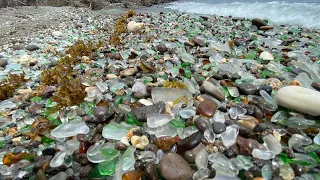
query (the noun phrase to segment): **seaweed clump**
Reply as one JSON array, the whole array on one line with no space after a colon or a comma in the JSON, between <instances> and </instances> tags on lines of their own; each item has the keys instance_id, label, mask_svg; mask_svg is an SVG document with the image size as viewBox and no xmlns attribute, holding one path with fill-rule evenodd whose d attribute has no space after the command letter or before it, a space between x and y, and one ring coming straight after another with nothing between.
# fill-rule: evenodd
<instances>
[{"instance_id":1,"label":"seaweed clump","mask_svg":"<svg viewBox=\"0 0 320 180\"><path fill-rule=\"evenodd\" d=\"M4 100L10 97L13 97L15 90L21 86L22 84L27 82L26 78L25 80L23 74L18 75L16 74L9 74L8 77L8 79L4 80L1 82L0 83L0 100Z\"/></svg>"},{"instance_id":2,"label":"seaweed clump","mask_svg":"<svg viewBox=\"0 0 320 180\"><path fill-rule=\"evenodd\" d=\"M61 56L60 60L58 60L57 64L54 68L43 71L41 77L42 83L39 88L40 92L45 86L57 86L57 91L52 95L52 100L58 104L51 110L54 111L60 109L60 108L80 104L86 96L85 87L81 82L80 73L73 70L73 65L81 63L83 56L87 56L91 59L93 57L94 53L98 48L102 47L103 42L100 42L96 45L90 42L86 43L83 41L78 41L72 46L71 46L65 51L66 55Z\"/></svg>"},{"instance_id":3,"label":"seaweed clump","mask_svg":"<svg viewBox=\"0 0 320 180\"><path fill-rule=\"evenodd\" d=\"M78 72L74 71L70 65L57 65L52 69L51 69L43 71L42 76L42 86L47 86L45 85L53 86L53 85L58 87L56 92L52 95L52 100L58 103L57 104L52 110L57 110L63 107L71 106L73 105L80 104L86 96L85 87L85 86L81 84L80 75Z\"/></svg>"},{"instance_id":4,"label":"seaweed clump","mask_svg":"<svg viewBox=\"0 0 320 180\"><path fill-rule=\"evenodd\" d=\"M186 88L186 85L183 83L178 81L174 81L170 82L169 80L166 80L164 84L165 87L170 88Z\"/></svg>"},{"instance_id":5,"label":"seaweed clump","mask_svg":"<svg viewBox=\"0 0 320 180\"><path fill-rule=\"evenodd\" d=\"M119 45L121 42L121 37L120 37L122 33L126 33L127 31L127 19L136 15L136 12L134 10L130 10L125 14L120 17L115 23L115 29L113 33L112 33L110 38L109 43L113 45Z\"/></svg>"},{"instance_id":6,"label":"seaweed clump","mask_svg":"<svg viewBox=\"0 0 320 180\"><path fill-rule=\"evenodd\" d=\"M93 56L95 51L99 48L103 46L103 44L100 40L96 45L94 43L90 42L86 43L83 41L77 41L74 45L69 47L64 53L68 55L61 56L60 60L56 63L59 65L74 65L81 62L81 57L86 56L90 58L90 60Z\"/></svg>"}]
</instances>

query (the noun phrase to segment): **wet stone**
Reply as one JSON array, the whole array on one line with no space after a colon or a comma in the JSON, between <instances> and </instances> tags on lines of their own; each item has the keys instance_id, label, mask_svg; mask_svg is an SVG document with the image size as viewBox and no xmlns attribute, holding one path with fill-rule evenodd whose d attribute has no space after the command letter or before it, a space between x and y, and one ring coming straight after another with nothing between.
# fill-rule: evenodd
<instances>
[{"instance_id":1,"label":"wet stone","mask_svg":"<svg viewBox=\"0 0 320 180\"><path fill-rule=\"evenodd\" d=\"M213 122L212 124L212 128L215 134L219 134L223 133L226 129L226 127L224 123L218 122Z\"/></svg>"},{"instance_id":2,"label":"wet stone","mask_svg":"<svg viewBox=\"0 0 320 180\"><path fill-rule=\"evenodd\" d=\"M185 160L179 155L175 153L168 153L162 158L159 165L160 171L163 177L168 180L186 179L191 179L192 175L192 171L187 161Z\"/></svg>"},{"instance_id":3,"label":"wet stone","mask_svg":"<svg viewBox=\"0 0 320 180\"><path fill-rule=\"evenodd\" d=\"M251 167L248 171L252 173L255 177L261 177L262 176L261 171L262 170L258 167L256 166L252 166L254 167Z\"/></svg>"},{"instance_id":4,"label":"wet stone","mask_svg":"<svg viewBox=\"0 0 320 180\"><path fill-rule=\"evenodd\" d=\"M208 81L204 81L203 86L204 89L206 93L207 93L217 99L221 101L223 101L225 98L224 93L219 90L217 86L212 83Z\"/></svg>"},{"instance_id":5,"label":"wet stone","mask_svg":"<svg viewBox=\"0 0 320 180\"><path fill-rule=\"evenodd\" d=\"M165 103L161 101L154 104L155 105L147 106L140 107L138 108L133 110L132 112L133 114L137 119L138 120L142 122L146 122L147 120L147 116L151 114L161 114L165 108Z\"/></svg>"},{"instance_id":6,"label":"wet stone","mask_svg":"<svg viewBox=\"0 0 320 180\"><path fill-rule=\"evenodd\" d=\"M213 101L206 99L200 103L197 108L197 112L202 115L208 117L213 117L216 111L217 107L217 106Z\"/></svg>"},{"instance_id":7,"label":"wet stone","mask_svg":"<svg viewBox=\"0 0 320 180\"><path fill-rule=\"evenodd\" d=\"M172 148L175 143L175 141L172 137L168 136L164 136L164 137L157 138L155 141L156 144L158 148L162 149L164 151L168 151Z\"/></svg>"},{"instance_id":8,"label":"wet stone","mask_svg":"<svg viewBox=\"0 0 320 180\"><path fill-rule=\"evenodd\" d=\"M32 44L28 45L25 47L26 50L33 51L40 49L39 46Z\"/></svg>"},{"instance_id":9,"label":"wet stone","mask_svg":"<svg viewBox=\"0 0 320 180\"><path fill-rule=\"evenodd\" d=\"M267 24L263 19L257 18L253 18L255 19L252 19L251 23L252 21L252 25L257 26L255 27L260 28L262 26L266 26Z\"/></svg>"},{"instance_id":10,"label":"wet stone","mask_svg":"<svg viewBox=\"0 0 320 180\"><path fill-rule=\"evenodd\" d=\"M197 45L201 47L205 46L205 42L202 40L198 38L194 38L192 41Z\"/></svg>"},{"instance_id":11,"label":"wet stone","mask_svg":"<svg viewBox=\"0 0 320 180\"><path fill-rule=\"evenodd\" d=\"M206 129L209 129L210 127L210 122L207 120L200 117L196 119L195 118L195 122L194 120L196 126L201 133L204 133Z\"/></svg>"},{"instance_id":12,"label":"wet stone","mask_svg":"<svg viewBox=\"0 0 320 180\"><path fill-rule=\"evenodd\" d=\"M253 85L249 83L241 83L243 84L238 84L237 87L241 93L244 93L246 95L252 95L256 93L257 91L257 90L256 86Z\"/></svg>"},{"instance_id":13,"label":"wet stone","mask_svg":"<svg viewBox=\"0 0 320 180\"><path fill-rule=\"evenodd\" d=\"M81 117L85 116L86 115L86 111L82 108L77 108L76 111L77 115Z\"/></svg>"},{"instance_id":14,"label":"wet stone","mask_svg":"<svg viewBox=\"0 0 320 180\"><path fill-rule=\"evenodd\" d=\"M54 175L62 171L66 171L67 169L67 167L63 165L62 165L58 167L54 167L54 168L50 166L47 167L45 171L45 173L50 175Z\"/></svg>"},{"instance_id":15,"label":"wet stone","mask_svg":"<svg viewBox=\"0 0 320 180\"><path fill-rule=\"evenodd\" d=\"M313 88L319 91L320 91L320 81L316 81L315 83L314 81L311 85Z\"/></svg>"},{"instance_id":16,"label":"wet stone","mask_svg":"<svg viewBox=\"0 0 320 180\"><path fill-rule=\"evenodd\" d=\"M268 125L264 123L259 123L261 124L257 124L253 129L254 132L261 132L269 128L269 126Z\"/></svg>"},{"instance_id":17,"label":"wet stone","mask_svg":"<svg viewBox=\"0 0 320 180\"><path fill-rule=\"evenodd\" d=\"M4 59L1 59L0 57L0 67L1 67L5 68L8 63L8 60Z\"/></svg>"},{"instance_id":18,"label":"wet stone","mask_svg":"<svg viewBox=\"0 0 320 180\"><path fill-rule=\"evenodd\" d=\"M203 136L201 132L198 132L194 133L187 137L179 141L178 146L178 151L180 152L184 152L188 150L192 149L197 146L200 142Z\"/></svg>"},{"instance_id":19,"label":"wet stone","mask_svg":"<svg viewBox=\"0 0 320 180\"><path fill-rule=\"evenodd\" d=\"M262 85L259 90L259 91L262 90L266 91L270 96L273 89L272 86L266 85Z\"/></svg>"},{"instance_id":20,"label":"wet stone","mask_svg":"<svg viewBox=\"0 0 320 180\"><path fill-rule=\"evenodd\" d=\"M55 155L56 151L54 148L47 148L42 151L42 155L46 156L47 155L53 155L51 156Z\"/></svg>"},{"instance_id":21,"label":"wet stone","mask_svg":"<svg viewBox=\"0 0 320 180\"><path fill-rule=\"evenodd\" d=\"M165 53L167 50L167 48L165 44L162 43L157 46L157 51L159 51L161 53Z\"/></svg>"},{"instance_id":22,"label":"wet stone","mask_svg":"<svg viewBox=\"0 0 320 180\"><path fill-rule=\"evenodd\" d=\"M40 104L33 104L28 107L28 110L32 115L36 115L41 113L42 105Z\"/></svg>"},{"instance_id":23,"label":"wet stone","mask_svg":"<svg viewBox=\"0 0 320 180\"><path fill-rule=\"evenodd\" d=\"M88 177L89 172L93 169L93 166L91 164L87 164L89 165L83 166L80 168L80 177L85 178L83 177Z\"/></svg>"},{"instance_id":24,"label":"wet stone","mask_svg":"<svg viewBox=\"0 0 320 180\"><path fill-rule=\"evenodd\" d=\"M189 150L184 153L184 158L188 163L193 164L195 163L195 159L196 155L193 151Z\"/></svg>"},{"instance_id":25,"label":"wet stone","mask_svg":"<svg viewBox=\"0 0 320 180\"><path fill-rule=\"evenodd\" d=\"M84 153L80 153L82 154L76 154L74 157L74 161L77 162L82 166L84 166L90 164L90 161L88 159L86 154Z\"/></svg>"},{"instance_id":26,"label":"wet stone","mask_svg":"<svg viewBox=\"0 0 320 180\"><path fill-rule=\"evenodd\" d=\"M124 143L118 142L115 144L115 149L122 151L126 150L126 146L127 147Z\"/></svg>"},{"instance_id":27,"label":"wet stone","mask_svg":"<svg viewBox=\"0 0 320 180\"><path fill-rule=\"evenodd\" d=\"M302 176L300 175L305 174L306 171L304 167L301 165L297 163L292 163L294 164L291 164L292 169L294 170L294 174L297 176Z\"/></svg>"},{"instance_id":28,"label":"wet stone","mask_svg":"<svg viewBox=\"0 0 320 180\"><path fill-rule=\"evenodd\" d=\"M99 119L102 119L103 120L109 116L110 116L108 112L108 109L106 107L100 106L96 106L98 107L95 107L93 111L93 115Z\"/></svg>"},{"instance_id":29,"label":"wet stone","mask_svg":"<svg viewBox=\"0 0 320 180\"><path fill-rule=\"evenodd\" d=\"M154 180L158 180L159 178L158 172L157 169L157 165L155 163L151 162L147 163L146 164L144 170L144 175L148 178L146 179Z\"/></svg>"}]
</instances>

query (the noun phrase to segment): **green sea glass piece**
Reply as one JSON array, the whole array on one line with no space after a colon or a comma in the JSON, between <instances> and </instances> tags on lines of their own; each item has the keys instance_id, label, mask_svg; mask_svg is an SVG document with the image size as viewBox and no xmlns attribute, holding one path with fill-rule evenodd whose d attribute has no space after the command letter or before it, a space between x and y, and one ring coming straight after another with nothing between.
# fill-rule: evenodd
<instances>
[{"instance_id":1,"label":"green sea glass piece","mask_svg":"<svg viewBox=\"0 0 320 180\"><path fill-rule=\"evenodd\" d=\"M100 174L103 175L109 175L107 176L114 174L116 167L116 162L114 158L113 160L102 162L98 164L98 169Z\"/></svg>"},{"instance_id":2,"label":"green sea glass piece","mask_svg":"<svg viewBox=\"0 0 320 180\"><path fill-rule=\"evenodd\" d=\"M120 153L121 152L115 149L103 148L102 148L98 151L100 151L100 155L101 154L104 156L108 158L113 159L118 156L119 156Z\"/></svg>"}]
</instances>

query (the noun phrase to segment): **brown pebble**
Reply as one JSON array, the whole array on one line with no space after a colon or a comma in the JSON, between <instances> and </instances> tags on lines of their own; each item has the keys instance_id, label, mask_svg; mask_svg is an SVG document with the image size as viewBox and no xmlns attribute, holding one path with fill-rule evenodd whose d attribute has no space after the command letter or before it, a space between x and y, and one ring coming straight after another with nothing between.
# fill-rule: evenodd
<instances>
[{"instance_id":1,"label":"brown pebble","mask_svg":"<svg viewBox=\"0 0 320 180\"><path fill-rule=\"evenodd\" d=\"M198 113L204 116L209 117L213 117L216 111L217 107L217 106L213 101L206 99L200 103L197 109Z\"/></svg>"}]
</instances>

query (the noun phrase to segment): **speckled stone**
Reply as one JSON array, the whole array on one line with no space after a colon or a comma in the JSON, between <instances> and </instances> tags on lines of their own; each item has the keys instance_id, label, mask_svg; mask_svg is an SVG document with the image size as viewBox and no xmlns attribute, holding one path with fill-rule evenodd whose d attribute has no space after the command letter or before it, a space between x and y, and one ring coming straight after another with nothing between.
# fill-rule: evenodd
<instances>
[{"instance_id":1,"label":"speckled stone","mask_svg":"<svg viewBox=\"0 0 320 180\"><path fill-rule=\"evenodd\" d=\"M275 78L268 78L264 83L265 85L269 85L270 86L275 90L279 90L280 88L283 84L279 79Z\"/></svg>"},{"instance_id":2,"label":"speckled stone","mask_svg":"<svg viewBox=\"0 0 320 180\"><path fill-rule=\"evenodd\" d=\"M167 180L187 180L191 179L192 175L192 170L187 161L185 160L179 155L175 153L168 153L162 158L159 164L161 175Z\"/></svg>"}]
</instances>

